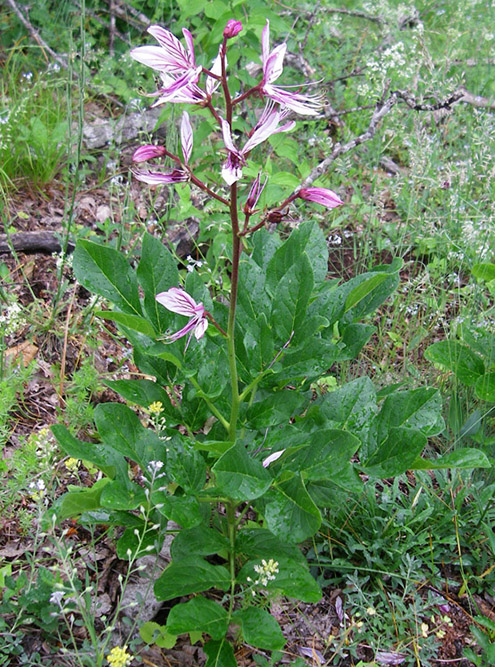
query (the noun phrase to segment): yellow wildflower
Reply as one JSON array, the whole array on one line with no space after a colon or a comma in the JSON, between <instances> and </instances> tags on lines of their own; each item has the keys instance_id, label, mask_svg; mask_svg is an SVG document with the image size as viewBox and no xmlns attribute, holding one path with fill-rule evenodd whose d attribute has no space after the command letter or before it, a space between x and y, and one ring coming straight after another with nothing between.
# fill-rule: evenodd
<instances>
[{"instance_id":1,"label":"yellow wildflower","mask_svg":"<svg viewBox=\"0 0 495 667\"><path fill-rule=\"evenodd\" d=\"M162 412L163 408L163 405L161 401L155 401L148 406L148 411L149 413L154 415L158 415Z\"/></svg>"},{"instance_id":2,"label":"yellow wildflower","mask_svg":"<svg viewBox=\"0 0 495 667\"><path fill-rule=\"evenodd\" d=\"M79 466L80 460L77 459L72 457L69 457L65 462L65 466L69 471L73 472L77 470Z\"/></svg>"},{"instance_id":3,"label":"yellow wildflower","mask_svg":"<svg viewBox=\"0 0 495 667\"><path fill-rule=\"evenodd\" d=\"M126 645L123 647L114 647L107 656L107 660L111 667L126 667L132 663L133 656L127 652L127 647Z\"/></svg>"}]
</instances>

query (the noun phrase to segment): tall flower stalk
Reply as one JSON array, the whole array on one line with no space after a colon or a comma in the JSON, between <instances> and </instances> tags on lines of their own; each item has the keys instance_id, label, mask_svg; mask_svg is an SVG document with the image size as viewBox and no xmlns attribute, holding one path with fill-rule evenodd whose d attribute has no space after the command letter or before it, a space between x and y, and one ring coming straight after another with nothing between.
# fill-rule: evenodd
<instances>
[{"instance_id":1,"label":"tall flower stalk","mask_svg":"<svg viewBox=\"0 0 495 667\"><path fill-rule=\"evenodd\" d=\"M155 94L154 106L165 103L186 103L209 109L217 125L225 146L226 158L220 168L220 173L228 188L228 195L221 194L193 174L193 130L189 115L184 111L180 131L183 159L161 146L149 145L138 148L134 153L135 177L151 185L190 182L226 207L230 216L232 239L231 281L226 342L231 384L231 403L229 420L221 420L227 431L227 440L235 445L238 440L239 411L242 401L249 397L252 402L257 388L257 381L240 391L235 342L236 312L238 296L240 258L243 250L243 238L270 222L283 220L289 205L298 198L318 203L330 208L341 205L342 201L330 190L322 188L298 188L278 206L269 210L259 211L256 206L267 181L261 186L261 172L251 185L246 201L240 207L239 186L243 178L243 169L251 151L276 133L292 131L296 123L285 118L292 112L306 116L317 114L323 104L320 96L301 93L299 88L276 86L272 83L282 75L286 44L281 44L270 51L269 20L262 32L262 81L233 99L229 89L227 51L228 42L242 31L242 23L231 19L226 25L217 57L209 70L196 64L192 34L183 29L186 47L170 32L158 26L151 26L148 31L160 45L139 47L131 52L132 57L159 72L164 84ZM167 337L170 343L188 334L187 349L193 333L197 339L205 334L208 322L205 308L177 286L156 296L158 302L170 311L189 317L189 321L177 332ZM237 147L232 128L237 106L249 97L264 100L264 107L255 126L248 131L242 148ZM235 549L238 502L226 500L227 537L230 545L229 560L231 581L229 619L232 614L236 576ZM143 162L167 157L174 165L172 169L143 168ZM221 105L214 95L218 91L222 96ZM242 230L239 217L241 211L244 215ZM253 225L250 221L253 215L258 218ZM214 319L213 324L224 333Z\"/></svg>"}]
</instances>

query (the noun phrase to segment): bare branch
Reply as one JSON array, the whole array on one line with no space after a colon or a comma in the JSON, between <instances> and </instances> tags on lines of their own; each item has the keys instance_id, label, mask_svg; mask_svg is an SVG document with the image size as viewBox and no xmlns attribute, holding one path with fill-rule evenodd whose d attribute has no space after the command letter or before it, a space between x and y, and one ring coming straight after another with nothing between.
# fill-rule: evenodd
<instances>
[{"instance_id":1,"label":"bare branch","mask_svg":"<svg viewBox=\"0 0 495 667\"><path fill-rule=\"evenodd\" d=\"M462 85L443 100L430 104L419 103L415 97L408 91L394 90L386 98L387 90L383 94L381 99L376 105L367 130L344 144L336 143L331 153L315 167L297 190L309 186L326 172L331 164L341 155L345 154L373 138L380 123L398 102L402 101L410 108L417 111L425 111L432 112L444 109L450 109L454 104L462 102L479 107L491 109L495 108L495 101L469 93ZM355 111L360 109L355 108L348 111Z\"/></svg>"},{"instance_id":2,"label":"bare branch","mask_svg":"<svg viewBox=\"0 0 495 667\"><path fill-rule=\"evenodd\" d=\"M380 25L386 23L385 19L378 15L372 15L362 11L356 10L351 10L340 8L329 8L325 7L325 13L333 13L342 14L353 17L360 18L376 23Z\"/></svg>"},{"instance_id":3,"label":"bare branch","mask_svg":"<svg viewBox=\"0 0 495 667\"><path fill-rule=\"evenodd\" d=\"M67 69L68 65L67 61L61 56L51 49L49 45L43 40L38 32L31 23L24 15L14 0L7 0L7 2L10 6L21 22L26 28L32 37L59 65L65 69Z\"/></svg>"}]
</instances>

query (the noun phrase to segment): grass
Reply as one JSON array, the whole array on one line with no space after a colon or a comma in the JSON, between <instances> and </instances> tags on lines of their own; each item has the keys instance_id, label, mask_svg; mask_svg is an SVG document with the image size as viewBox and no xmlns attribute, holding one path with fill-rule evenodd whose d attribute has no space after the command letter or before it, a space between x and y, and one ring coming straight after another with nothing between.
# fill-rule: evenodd
<instances>
[{"instance_id":1,"label":"grass","mask_svg":"<svg viewBox=\"0 0 495 667\"><path fill-rule=\"evenodd\" d=\"M416 112L397 104L372 140L338 159L320 185L334 188L346 199L346 207L334 217L318 214L330 240L332 275L350 277L394 256L405 258L401 287L375 318L376 333L358 360L331 371L339 383L368 371L379 386L403 382L406 387L429 384L440 388L445 398L447 427L435 444L444 453L462 446L481 446L494 461L495 428L493 402L482 400L472 388L424 356L429 344L451 337L466 341L466 329L485 337L490 365L495 347L494 286L475 276L477 263L495 261L494 175L495 125L493 110L460 103L445 113ZM392 484L368 485L361 498L338 499L328 512L325 529L307 552L316 577L342 594L343 614L332 637L321 638L332 664L369 664L379 650L404 654L408 664L434 665L443 641L451 631L447 617L463 606L475 631L470 662L478 665L493 649L493 629L479 619L478 597L493 589L495 548L493 536L495 482L492 472L437 472L404 477ZM495 83L485 59L492 57L494 10L482 2L458 3L423 0L416 3L420 21L410 7L390 0L350 0L345 9L381 16L382 22L331 11L335 4L323 0L309 28L307 21L315 7L309 4L286 13L273 3L240 3L258 34L267 14L278 41L287 35L289 51L296 52L308 26L304 55L336 111L375 104L389 79L389 90L408 89L427 102L444 98L462 83L472 94L495 100ZM5 481L0 502L4 527L14 521L17 537L40 531L44 499L54 500L59 486L82 481L91 485L94 473L80 464L78 475L67 470L57 450L46 451L40 425L31 421L32 433L17 434L18 416L35 380L46 371L55 396L60 392L60 357L66 330L76 350L75 361L66 367L64 418L75 431L92 432L92 404L104 397L100 379L128 363L112 330L98 328L90 305L70 305L69 278L58 274L56 310L31 307L29 328L9 330L1 339L0 434L4 444L16 434L15 451L1 463ZM27 35L18 43L19 26L11 15L7 27L15 47L3 44L4 76L0 85L0 180L6 229L15 229L7 208L17 191L53 185L67 190L65 205L72 222L77 223L70 201L88 187L105 185L106 163L121 158L113 146L98 155L74 154L73 120L81 131L74 102L98 103L108 114L154 86L125 56L128 47L120 43L114 56L107 56L107 33L90 20L83 25L89 47L85 61L86 97L79 98L76 81L68 92L68 73L42 63L39 52L26 48ZM35 577L39 542L31 542L31 557L5 565L15 575L3 589L3 602L19 604L12 629L0 626L0 664L11 655L23 665L39 664L35 648L29 652L21 635L43 632L53 647L60 641L72 652L64 664L83 664L89 645L65 632L58 635L39 618L32 620L30 608L45 605L56 583L48 572L44 583ZM371 108L340 116L340 126L328 118L301 123L302 135L273 138L272 170L307 176L311 167L329 153L335 141L343 141L367 129ZM138 247L144 220L163 233L170 221L199 215L185 185L176 197L164 202L156 193L143 204L129 189L116 197L115 220L100 221L95 229L113 244L131 249ZM209 245L202 269L210 286L227 277L218 275L218 265L228 246L219 215L213 208L201 224L201 242ZM48 329L57 331L57 344L42 346L36 361L27 368L5 364L5 351L24 339L42 340ZM209 63L220 4L210 3L206 18L192 15L185 18ZM1 266L2 316L17 294L23 303L33 302L28 276L13 278L14 264ZM67 47L78 51L80 38L68 33L64 20L73 28L74 6L69 2L53 17ZM246 62L259 59L252 33L232 57L242 78ZM116 356L101 373L84 356L92 347L96 352L104 339L106 356ZM184 6L157 9L147 2L138 4L142 12L165 12L160 21L180 20L179 11ZM198 159L204 174L210 174L209 156L214 147L199 140ZM265 192L266 202L279 200L284 185L279 183ZM399 173L391 176L381 162L384 156L394 161ZM72 224L73 237L88 235L87 227ZM142 31L134 26L128 31L135 46ZM52 549L69 567L72 555ZM43 480L47 496L30 484ZM76 180L70 164L86 171ZM175 112L166 113L172 128ZM316 60L323 47L328 57ZM199 125L198 136L209 128Z\"/></svg>"}]
</instances>

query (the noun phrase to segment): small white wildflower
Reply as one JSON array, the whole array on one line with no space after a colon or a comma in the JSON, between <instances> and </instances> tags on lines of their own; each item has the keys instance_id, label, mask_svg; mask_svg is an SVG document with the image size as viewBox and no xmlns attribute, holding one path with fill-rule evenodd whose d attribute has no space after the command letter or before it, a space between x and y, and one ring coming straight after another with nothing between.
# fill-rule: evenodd
<instances>
[{"instance_id":1,"label":"small white wildflower","mask_svg":"<svg viewBox=\"0 0 495 667\"><path fill-rule=\"evenodd\" d=\"M58 590L53 592L50 597L49 602L53 604L61 605L61 601L62 599L65 595L65 591L62 590Z\"/></svg>"}]
</instances>

